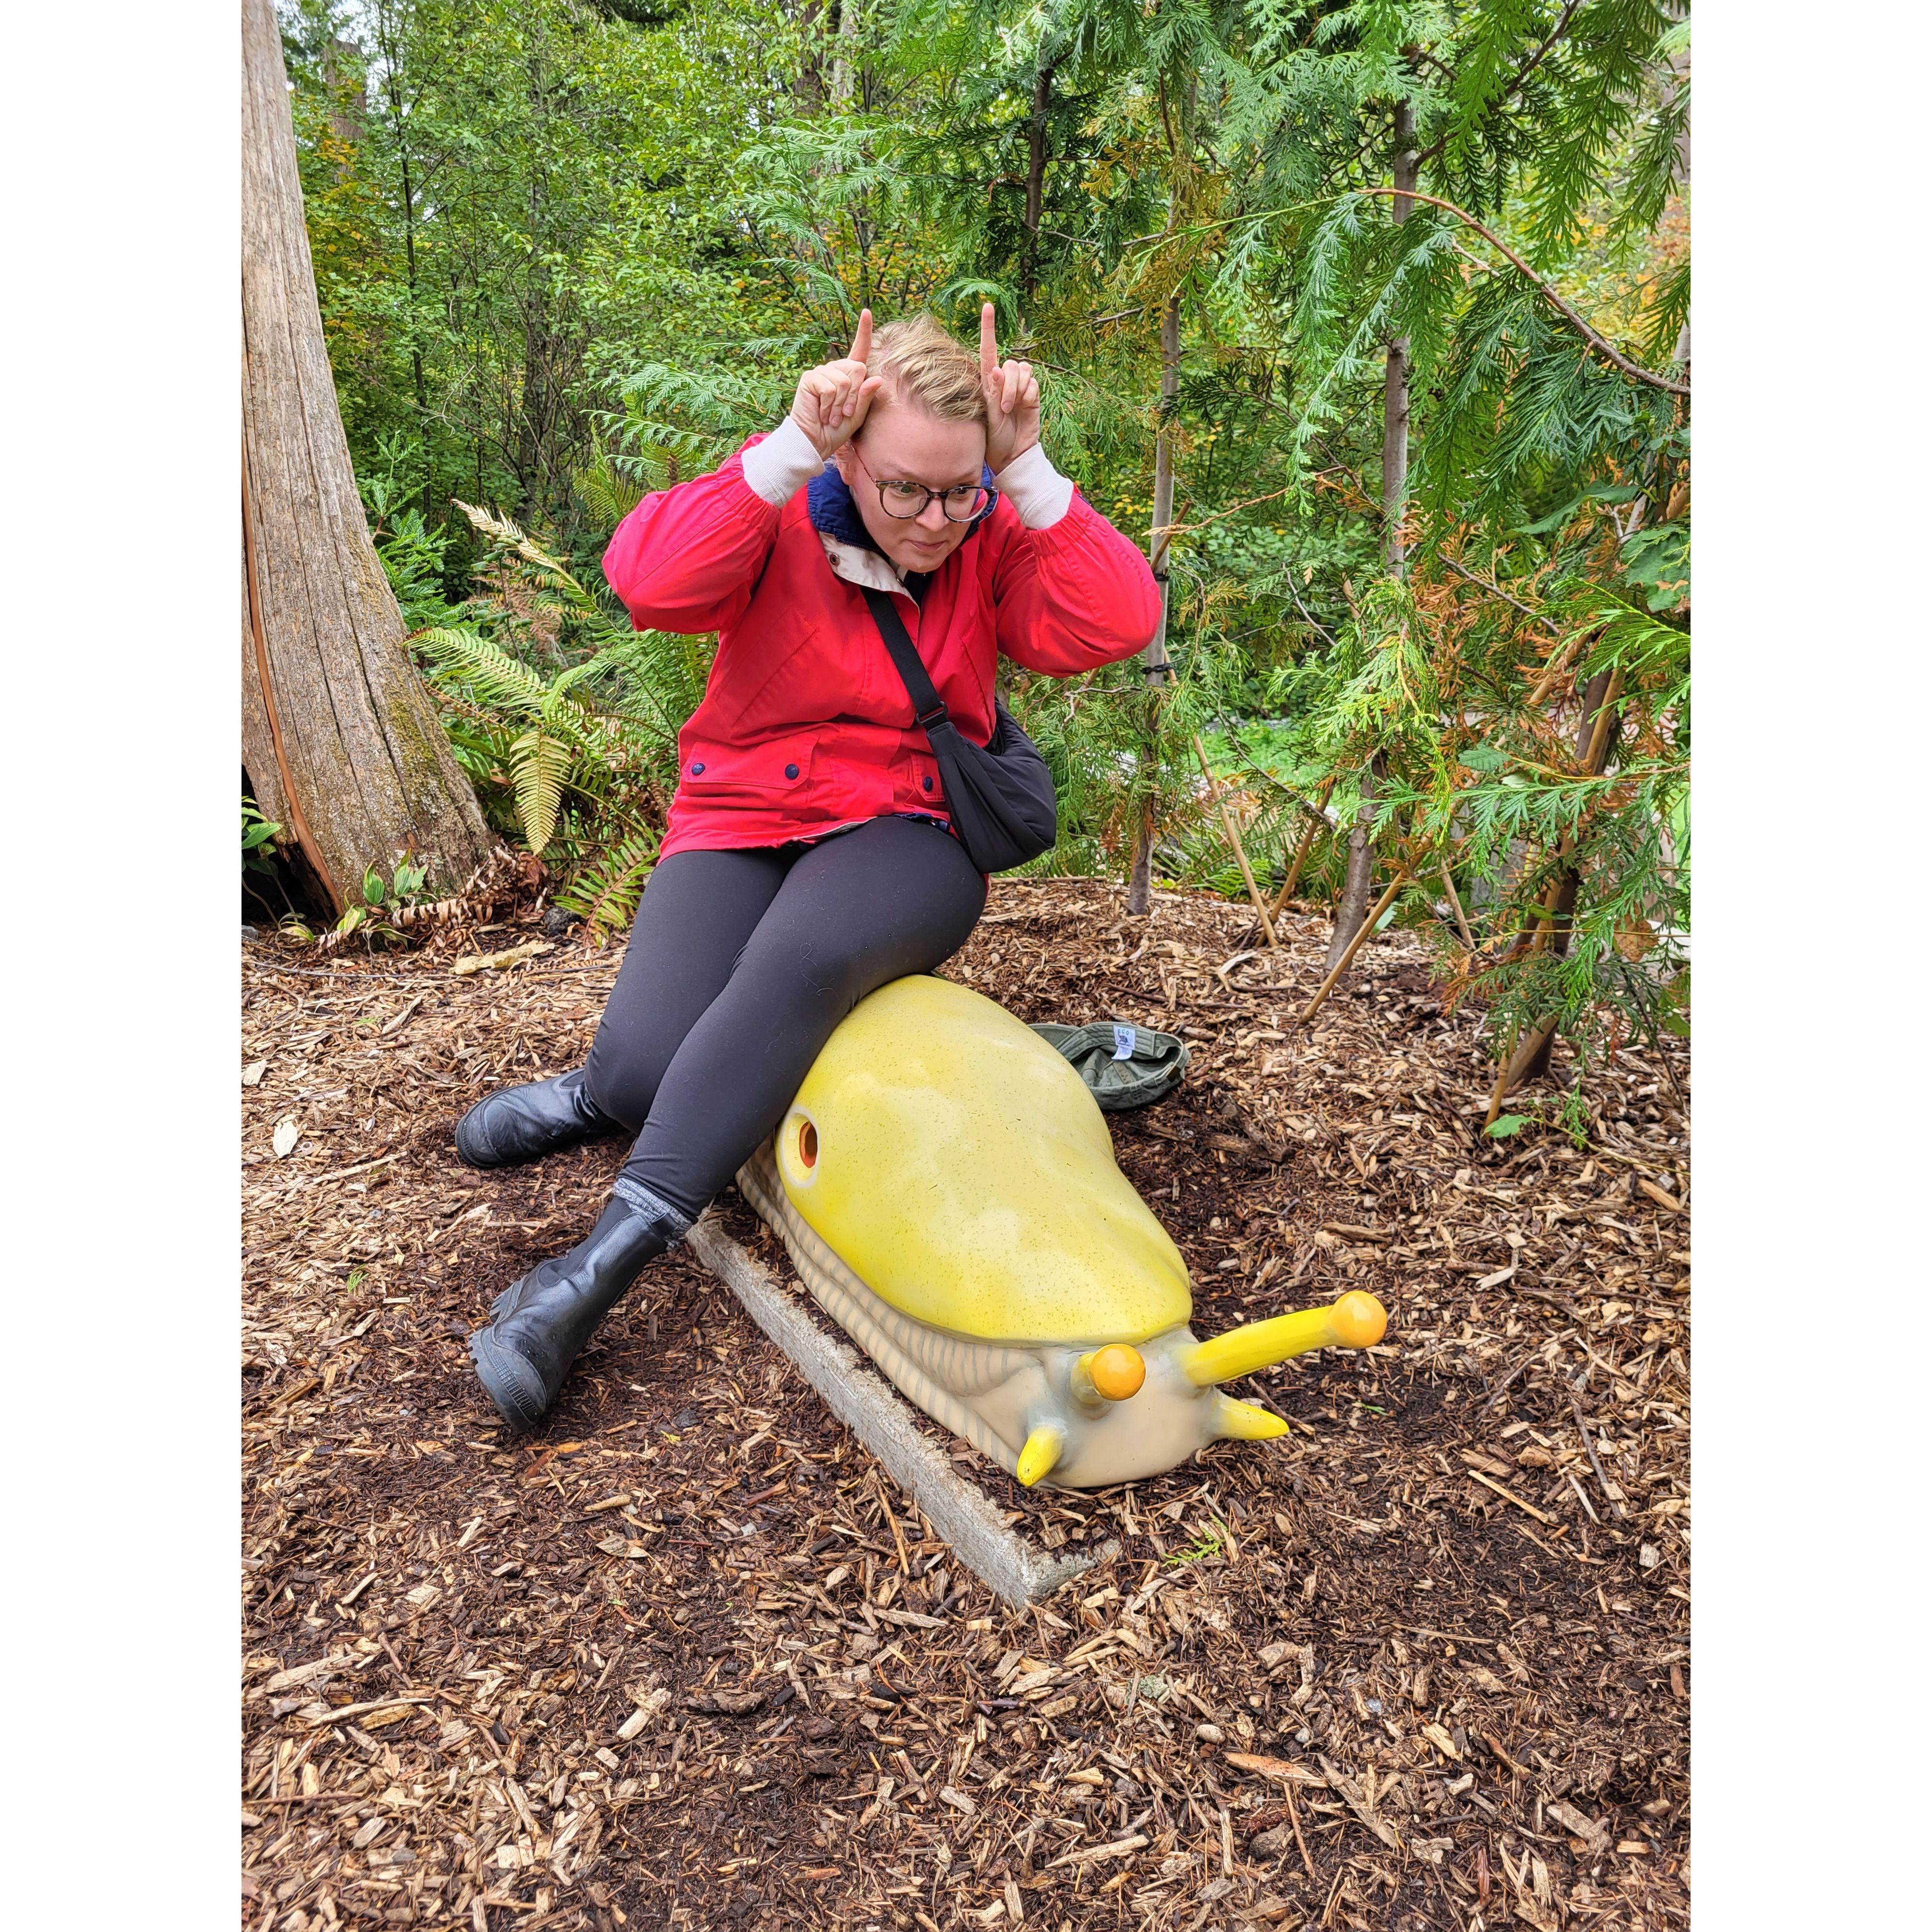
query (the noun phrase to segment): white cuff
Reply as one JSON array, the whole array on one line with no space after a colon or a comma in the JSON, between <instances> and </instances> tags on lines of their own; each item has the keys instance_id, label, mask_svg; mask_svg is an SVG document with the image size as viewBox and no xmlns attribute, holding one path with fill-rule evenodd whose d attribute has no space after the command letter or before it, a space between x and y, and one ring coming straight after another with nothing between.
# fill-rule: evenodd
<instances>
[{"instance_id":1,"label":"white cuff","mask_svg":"<svg viewBox=\"0 0 1932 1932\"><path fill-rule=\"evenodd\" d=\"M1042 529L1052 526L1064 517L1070 506L1074 486L1072 480L1059 473L1046 455L1042 446L1036 442L1012 460L994 477L996 488L1013 503L1028 528Z\"/></svg>"},{"instance_id":2,"label":"white cuff","mask_svg":"<svg viewBox=\"0 0 1932 1932\"><path fill-rule=\"evenodd\" d=\"M783 507L797 491L824 470L826 461L796 422L788 414L776 430L746 454L742 464L743 480L756 494L773 506Z\"/></svg>"}]
</instances>

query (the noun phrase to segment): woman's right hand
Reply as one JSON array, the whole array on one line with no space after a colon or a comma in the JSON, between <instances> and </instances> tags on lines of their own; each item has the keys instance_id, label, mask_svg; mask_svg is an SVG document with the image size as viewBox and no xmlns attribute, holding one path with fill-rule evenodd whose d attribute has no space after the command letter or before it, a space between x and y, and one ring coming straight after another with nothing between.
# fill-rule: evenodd
<instances>
[{"instance_id":1,"label":"woman's right hand","mask_svg":"<svg viewBox=\"0 0 1932 1932\"><path fill-rule=\"evenodd\" d=\"M867 374L873 322L869 309L862 309L848 356L807 371L800 377L790 412L790 418L812 442L820 456L826 458L854 436L862 424L872 399L882 386L882 379Z\"/></svg>"}]
</instances>

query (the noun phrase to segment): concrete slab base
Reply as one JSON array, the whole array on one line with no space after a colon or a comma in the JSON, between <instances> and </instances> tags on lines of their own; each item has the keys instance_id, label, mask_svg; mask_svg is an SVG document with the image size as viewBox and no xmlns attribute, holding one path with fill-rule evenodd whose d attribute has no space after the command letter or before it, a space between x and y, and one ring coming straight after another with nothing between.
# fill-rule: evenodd
<instances>
[{"instance_id":1,"label":"concrete slab base","mask_svg":"<svg viewBox=\"0 0 1932 1932\"><path fill-rule=\"evenodd\" d=\"M1096 1564L1118 1552L1117 1542L1073 1556L1054 1556L1016 1534L992 1502L924 1437L904 1400L843 1338L827 1334L764 1265L722 1231L713 1212L707 1212L684 1238L692 1255L730 1290L752 1318L918 1505L960 1560L1006 1602L1016 1606L1046 1597Z\"/></svg>"}]
</instances>

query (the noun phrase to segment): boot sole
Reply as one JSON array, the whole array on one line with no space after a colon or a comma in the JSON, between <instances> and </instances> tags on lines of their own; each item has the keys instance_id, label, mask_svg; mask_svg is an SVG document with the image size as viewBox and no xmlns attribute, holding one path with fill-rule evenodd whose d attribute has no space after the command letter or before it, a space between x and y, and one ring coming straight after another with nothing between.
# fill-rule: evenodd
<instances>
[{"instance_id":1,"label":"boot sole","mask_svg":"<svg viewBox=\"0 0 1932 1932\"><path fill-rule=\"evenodd\" d=\"M478 1378L504 1419L512 1426L529 1432L540 1425L548 1406L540 1378L520 1354L497 1342L488 1328L471 1336L467 1346ZM512 1292L507 1290L493 1307L493 1316Z\"/></svg>"}]
</instances>

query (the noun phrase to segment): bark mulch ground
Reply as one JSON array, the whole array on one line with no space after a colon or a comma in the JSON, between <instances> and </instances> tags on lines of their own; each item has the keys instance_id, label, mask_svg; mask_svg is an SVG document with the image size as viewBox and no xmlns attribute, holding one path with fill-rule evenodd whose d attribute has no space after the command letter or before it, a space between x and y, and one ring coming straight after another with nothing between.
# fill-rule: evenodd
<instances>
[{"instance_id":1,"label":"bark mulch ground","mask_svg":"<svg viewBox=\"0 0 1932 1932\"><path fill-rule=\"evenodd\" d=\"M1161 895L1150 921L1128 921L1114 886L998 882L987 920L947 970L1030 1019L1118 1018L1184 1033L1196 1058L1178 1094L1112 1124L1119 1160L1189 1256L1201 1334L1366 1285L1390 1309L1389 1336L1372 1354L1304 1358L1237 1388L1292 1421L1278 1443L1220 1444L1163 1479L1098 1494L1023 1491L959 1444L955 1452L1028 1533L1058 1548L1120 1546L1048 1603L1015 1613L991 1598L712 1279L681 1252L655 1265L593 1345L542 1436L512 1437L470 1380L462 1342L498 1289L590 1225L621 1150L606 1143L497 1175L457 1162L450 1128L484 1086L562 1070L584 1053L618 958L562 944L502 970L458 975L458 960L530 941L530 914L370 962L250 945L244 956L244 1923L250 1932L378 1924L470 1928L1664 1928L1688 1919L1688 1148L1684 1058L1625 1052L1592 1081L1591 1144L1480 1139L1490 1073L1468 1012L1445 1018L1414 940L1378 939L1306 1033L1292 1016L1318 979L1325 920L1288 920L1284 954L1229 961L1249 915L1206 896ZM730 1230L782 1273L777 1246L734 1194L719 1204Z\"/></svg>"}]
</instances>

